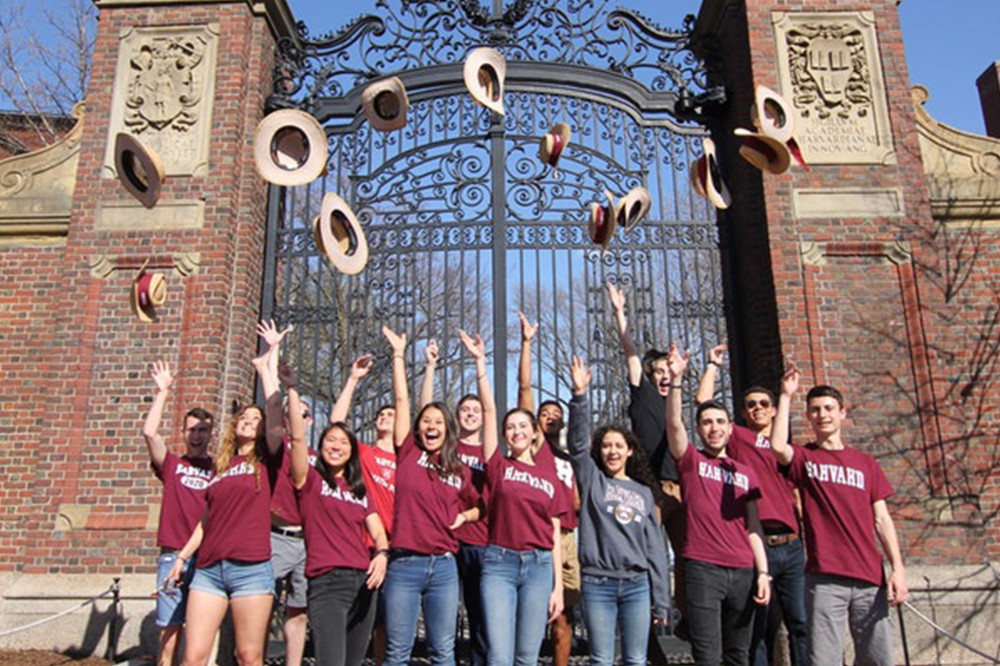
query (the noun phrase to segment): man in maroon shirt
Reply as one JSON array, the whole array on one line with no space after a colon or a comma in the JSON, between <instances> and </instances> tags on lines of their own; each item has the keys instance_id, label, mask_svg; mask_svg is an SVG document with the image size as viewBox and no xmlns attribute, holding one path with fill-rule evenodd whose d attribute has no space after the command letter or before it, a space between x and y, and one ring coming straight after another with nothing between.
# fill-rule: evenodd
<instances>
[{"instance_id":1,"label":"man in maroon shirt","mask_svg":"<svg viewBox=\"0 0 1000 666\"><path fill-rule=\"evenodd\" d=\"M758 502L758 509L776 604L756 611L750 648L750 662L755 666L767 666L772 662L774 639L783 618L788 632L790 658L793 666L808 665L808 650L805 601L805 552L799 536L799 526L792 483L780 472L770 449L770 437L777 404L771 391L754 385L742 393L743 418L749 427L733 424L727 450L729 456L749 466L760 484L762 497ZM714 399L715 386L725 355L726 345L722 344L711 348L696 398L698 405Z\"/></svg>"},{"instance_id":2,"label":"man in maroon shirt","mask_svg":"<svg viewBox=\"0 0 1000 666\"><path fill-rule=\"evenodd\" d=\"M194 571L194 560L187 562L181 587L164 586L166 578L177 557L177 553L185 544L205 511L205 491L212 476L212 459L206 454L213 435L213 416L203 409L197 408L188 411L184 419L184 431L185 455L180 458L168 449L158 431L173 378L169 366L164 362L155 362L151 374L157 388L153 402L143 428L143 433L153 470L164 486L157 541L160 548L157 582L157 624L160 629L158 666L171 666L179 661L180 654L177 649L184 620L188 586Z\"/></svg>"},{"instance_id":3,"label":"man in maroon shirt","mask_svg":"<svg viewBox=\"0 0 1000 666\"><path fill-rule=\"evenodd\" d=\"M802 447L788 444L788 423L791 400L799 385L799 371L789 362L784 376L770 445L778 463L789 468L789 476L801 491L808 553L806 588L806 601L809 624L810 663L820 666L842 662L845 623L849 623L858 663L890 666L895 663L889 604L901 605L908 595L905 574L896 531L885 501L894 492L874 457L844 444L841 429L847 414L842 395L834 387L821 385L811 389L806 396L806 415L816 440ZM875 544L875 533L893 569L888 581L884 580L882 561Z\"/></svg>"}]
</instances>

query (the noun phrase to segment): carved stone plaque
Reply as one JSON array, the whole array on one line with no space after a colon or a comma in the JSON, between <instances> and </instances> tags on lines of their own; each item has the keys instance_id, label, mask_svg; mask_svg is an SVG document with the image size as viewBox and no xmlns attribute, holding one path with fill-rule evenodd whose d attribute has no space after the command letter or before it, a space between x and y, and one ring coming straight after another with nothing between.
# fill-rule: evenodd
<instances>
[{"instance_id":1,"label":"carved stone plaque","mask_svg":"<svg viewBox=\"0 0 1000 666\"><path fill-rule=\"evenodd\" d=\"M112 112L102 176L106 178L116 178L114 160L114 137L119 132L128 132L160 155L167 176L203 176L207 174L219 28L217 23L197 26L131 27L122 29L112 103Z\"/></svg>"},{"instance_id":2,"label":"carved stone plaque","mask_svg":"<svg viewBox=\"0 0 1000 666\"><path fill-rule=\"evenodd\" d=\"M873 12L858 12L818 12L804 13L772 12L772 20L775 31L781 92L794 106L798 115L797 138L807 162L813 164L894 164L896 160L893 146Z\"/></svg>"}]
</instances>

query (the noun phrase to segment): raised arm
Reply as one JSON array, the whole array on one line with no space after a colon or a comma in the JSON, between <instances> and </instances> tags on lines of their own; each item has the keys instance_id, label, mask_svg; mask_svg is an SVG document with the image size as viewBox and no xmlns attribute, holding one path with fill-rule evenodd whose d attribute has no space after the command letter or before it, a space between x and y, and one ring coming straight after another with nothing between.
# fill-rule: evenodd
<instances>
[{"instance_id":1,"label":"raised arm","mask_svg":"<svg viewBox=\"0 0 1000 666\"><path fill-rule=\"evenodd\" d=\"M888 599L892 605L900 605L906 600L908 593L905 575L905 570L899 546L898 537L892 517L889 513L885 500L877 500L873 505L875 528L884 553L890 562L891 568L887 591Z\"/></svg>"},{"instance_id":2,"label":"raised arm","mask_svg":"<svg viewBox=\"0 0 1000 666\"><path fill-rule=\"evenodd\" d=\"M397 334L386 326L383 326L382 331L392 349L393 355L393 385L395 397L394 441L396 447L400 446L412 428L410 412L409 395L406 377L406 370L404 356L407 340L406 334Z\"/></svg>"},{"instance_id":3,"label":"raised arm","mask_svg":"<svg viewBox=\"0 0 1000 666\"><path fill-rule=\"evenodd\" d=\"M534 406L533 393L531 385L531 343L538 330L539 323L532 325L520 310L518 314L521 324L521 347L519 360L518 381L518 407L534 413Z\"/></svg>"},{"instance_id":4,"label":"raised arm","mask_svg":"<svg viewBox=\"0 0 1000 666\"><path fill-rule=\"evenodd\" d=\"M439 360L439 348L436 340L430 339L427 343L425 350L426 364L419 399L419 409L434 401L434 377L437 364Z\"/></svg>"},{"instance_id":5,"label":"raised arm","mask_svg":"<svg viewBox=\"0 0 1000 666\"><path fill-rule=\"evenodd\" d=\"M295 375L286 363L281 363L278 368L279 378L287 393L288 399L287 411L290 442L290 464L292 481L294 488L302 488L306 483L309 465L305 426L302 414L302 405L297 388L297 381Z\"/></svg>"},{"instance_id":6,"label":"raised arm","mask_svg":"<svg viewBox=\"0 0 1000 666\"><path fill-rule=\"evenodd\" d=\"M795 451L789 444L789 421L791 400L799 386L800 374L793 361L788 361L781 383L781 392L778 402L776 415L773 422L770 439L772 452L779 464L783 466L791 463Z\"/></svg>"},{"instance_id":7,"label":"raised arm","mask_svg":"<svg viewBox=\"0 0 1000 666\"><path fill-rule=\"evenodd\" d=\"M625 313L626 300L624 294L616 287L608 281L607 286L610 301L614 310L616 325L623 352L626 358L628 381L631 386L639 386L642 378L642 363L634 344L628 331Z\"/></svg>"},{"instance_id":8,"label":"raised arm","mask_svg":"<svg viewBox=\"0 0 1000 666\"><path fill-rule=\"evenodd\" d=\"M492 389L488 378L486 366L486 352L484 343L479 333L473 338L464 331L459 330L461 340L471 355L475 358L478 396L481 403L483 412L482 441L484 462L490 460L498 448L497 411Z\"/></svg>"},{"instance_id":9,"label":"raised arm","mask_svg":"<svg viewBox=\"0 0 1000 666\"><path fill-rule=\"evenodd\" d=\"M284 427L279 380L277 371L280 352L280 344L285 335L292 330L291 326L279 332L273 321L261 321L257 327L257 332L269 346L268 350L258 357L254 359L253 364L261 378L265 399L265 424L268 449L273 456L283 444L284 432Z\"/></svg>"},{"instance_id":10,"label":"raised arm","mask_svg":"<svg viewBox=\"0 0 1000 666\"><path fill-rule=\"evenodd\" d=\"M351 367L349 375L336 401L331 410L329 423L347 422L354 394L358 384L370 371L373 358L372 354L366 354L357 358Z\"/></svg>"},{"instance_id":11,"label":"raised arm","mask_svg":"<svg viewBox=\"0 0 1000 666\"><path fill-rule=\"evenodd\" d=\"M709 359L701 379L696 397L696 405L713 399L715 394L715 387L727 349L727 345L724 342L711 348L709 352Z\"/></svg>"},{"instance_id":12,"label":"raised arm","mask_svg":"<svg viewBox=\"0 0 1000 666\"><path fill-rule=\"evenodd\" d=\"M168 363L161 361L156 361L151 367L151 375L156 387L153 403L148 414L143 427L143 434L152 464L158 469L162 466L168 450L158 431L173 378Z\"/></svg>"},{"instance_id":13,"label":"raised arm","mask_svg":"<svg viewBox=\"0 0 1000 666\"><path fill-rule=\"evenodd\" d=\"M589 449L591 434L591 423L587 393L592 377L592 373L590 369L582 359L575 355L572 357L571 372L572 397L569 408L569 421L567 443L569 451L575 462L581 463L590 460Z\"/></svg>"},{"instance_id":14,"label":"raised arm","mask_svg":"<svg viewBox=\"0 0 1000 666\"><path fill-rule=\"evenodd\" d=\"M683 423L682 414L682 380L688 364L690 352L686 351L683 356L679 353L676 344L672 344L668 360L668 368L670 380L670 388L666 401L666 431L670 453L676 460L680 460L686 452L689 442L687 432Z\"/></svg>"}]
</instances>

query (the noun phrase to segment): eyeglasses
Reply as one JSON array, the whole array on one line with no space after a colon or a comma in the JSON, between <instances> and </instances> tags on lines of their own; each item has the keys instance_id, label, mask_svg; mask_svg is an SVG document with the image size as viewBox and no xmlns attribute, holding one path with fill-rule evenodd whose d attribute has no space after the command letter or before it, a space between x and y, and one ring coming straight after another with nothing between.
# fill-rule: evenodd
<instances>
[{"instance_id":1,"label":"eyeglasses","mask_svg":"<svg viewBox=\"0 0 1000 666\"><path fill-rule=\"evenodd\" d=\"M771 407L771 401L767 399L763 399L759 400L750 399L745 402L745 409L752 409L759 406L765 409Z\"/></svg>"}]
</instances>

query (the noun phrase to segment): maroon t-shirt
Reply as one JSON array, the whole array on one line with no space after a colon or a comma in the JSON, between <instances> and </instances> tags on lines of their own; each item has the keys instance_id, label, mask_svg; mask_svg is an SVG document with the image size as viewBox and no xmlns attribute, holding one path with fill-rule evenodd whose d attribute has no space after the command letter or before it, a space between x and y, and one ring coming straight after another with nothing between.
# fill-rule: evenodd
<instances>
[{"instance_id":1,"label":"maroon t-shirt","mask_svg":"<svg viewBox=\"0 0 1000 666\"><path fill-rule=\"evenodd\" d=\"M448 552L457 552L459 542L450 528L460 512L474 506L479 499L472 484L468 468L462 466L460 475L440 476L435 465L437 455L429 454L416 444L412 432L405 439L397 451L396 497L394 511L392 547L427 554L442 554Z\"/></svg>"},{"instance_id":2,"label":"maroon t-shirt","mask_svg":"<svg viewBox=\"0 0 1000 666\"><path fill-rule=\"evenodd\" d=\"M369 550L364 537L368 534L365 522L367 516L376 513L373 503L369 503L367 496L359 500L351 491L347 481L341 477L334 477L335 487L331 488L316 469L310 468L304 486L297 491L306 547L305 575L310 578L321 575L335 568L344 568L366 570L369 564Z\"/></svg>"},{"instance_id":3,"label":"maroon t-shirt","mask_svg":"<svg viewBox=\"0 0 1000 666\"><path fill-rule=\"evenodd\" d=\"M851 577L876 585L883 583L882 560L875 541L873 503L891 496L894 491L874 457L849 447L839 450L824 450L813 444L795 447L788 475L799 488L802 496L807 550L807 571Z\"/></svg>"},{"instance_id":4,"label":"maroon t-shirt","mask_svg":"<svg viewBox=\"0 0 1000 666\"><path fill-rule=\"evenodd\" d=\"M552 519L567 513L566 494L560 490L561 483L556 475L555 466L536 459L536 464L532 465L505 458L498 452L485 464L489 521L489 543L512 550L523 551L537 549L550 550L554 547Z\"/></svg>"},{"instance_id":5,"label":"maroon t-shirt","mask_svg":"<svg viewBox=\"0 0 1000 666\"><path fill-rule=\"evenodd\" d=\"M204 568L224 559L257 562L271 559L270 538L270 518L271 486L269 466L273 469L278 466L277 455L265 464L257 463L256 474L245 456L234 456L225 472L213 478L206 493L207 513L202 544L198 552L197 567Z\"/></svg>"},{"instance_id":6,"label":"maroon t-shirt","mask_svg":"<svg viewBox=\"0 0 1000 666\"><path fill-rule=\"evenodd\" d=\"M476 491L482 496L485 491L485 471L482 456L482 446L469 445L459 440L458 445L459 457L464 465L469 468L471 481ZM454 532L460 543L476 546L485 546L488 542L488 516L484 515L477 521L465 524Z\"/></svg>"},{"instance_id":7,"label":"maroon t-shirt","mask_svg":"<svg viewBox=\"0 0 1000 666\"><path fill-rule=\"evenodd\" d=\"M296 498L296 494L291 476L290 459L290 443L286 440L274 459L274 464L279 467L274 480L274 486L271 499L271 513L281 519L281 525L300 526L302 523ZM310 468L316 465L316 453L310 449L308 457Z\"/></svg>"},{"instance_id":8,"label":"maroon t-shirt","mask_svg":"<svg viewBox=\"0 0 1000 666\"><path fill-rule=\"evenodd\" d=\"M213 460L209 457L190 458L186 456L180 458L168 450L161 467L154 467L154 472L164 485L158 529L157 542L158 547L180 550L186 544L199 521L204 517L206 504L206 491L213 475Z\"/></svg>"},{"instance_id":9,"label":"maroon t-shirt","mask_svg":"<svg viewBox=\"0 0 1000 666\"><path fill-rule=\"evenodd\" d=\"M749 542L746 519L747 502L760 498L760 492L753 474L749 467L730 458L712 458L689 444L684 455L678 462L683 504L686 512L687 530L683 555L687 558L731 568L753 567L753 555Z\"/></svg>"},{"instance_id":10,"label":"maroon t-shirt","mask_svg":"<svg viewBox=\"0 0 1000 666\"><path fill-rule=\"evenodd\" d=\"M562 531L572 531L579 525L575 507L576 501L576 485L570 455L566 452L554 446L546 441L540 448L536 457L536 464L553 465L560 492L564 495L563 499L566 509L559 517Z\"/></svg>"},{"instance_id":11,"label":"maroon t-shirt","mask_svg":"<svg viewBox=\"0 0 1000 666\"><path fill-rule=\"evenodd\" d=\"M727 455L735 460L745 464L753 471L761 491L761 496L758 502L759 519L780 522L793 532L798 532L798 523L794 507L793 484L779 471L776 459L772 453L769 438L748 428L734 424L732 433L727 446Z\"/></svg>"},{"instance_id":12,"label":"maroon t-shirt","mask_svg":"<svg viewBox=\"0 0 1000 666\"><path fill-rule=\"evenodd\" d=\"M359 458L366 489L385 528L387 536L391 537L396 486L396 452L387 452L375 446L359 443ZM369 534L366 538L369 546L373 545Z\"/></svg>"}]
</instances>

